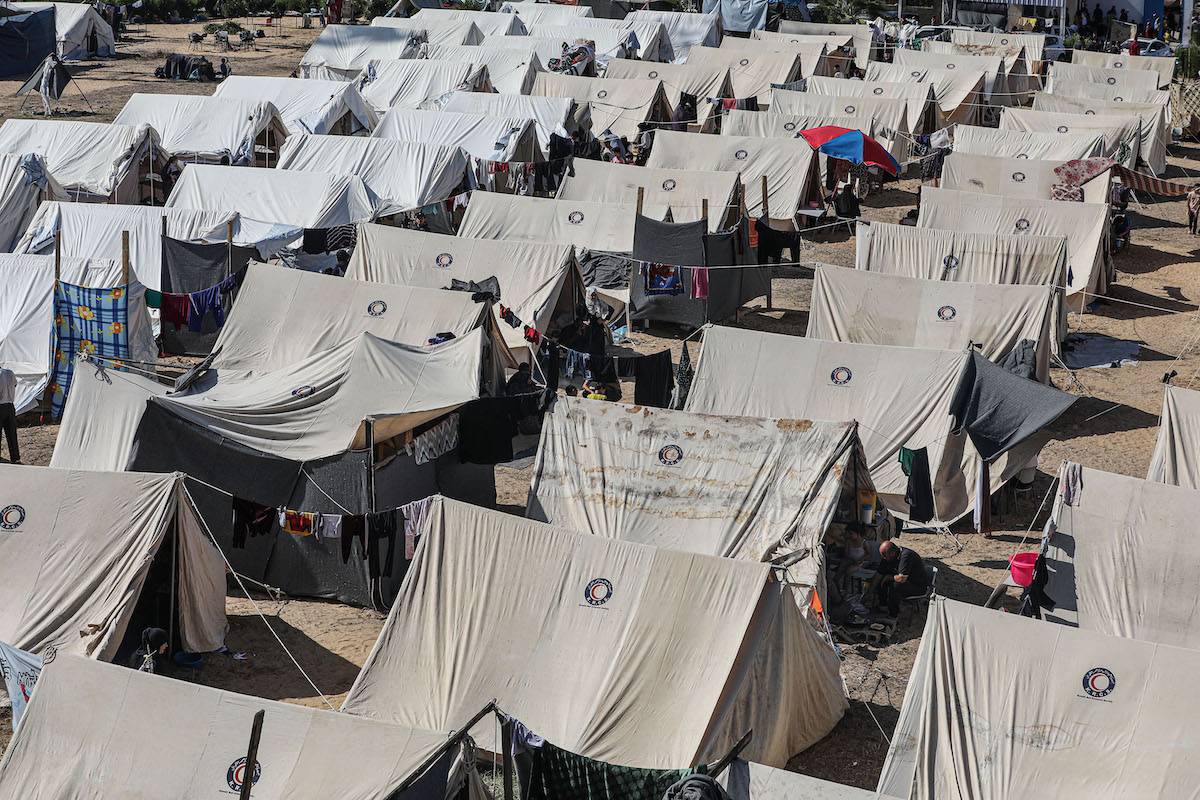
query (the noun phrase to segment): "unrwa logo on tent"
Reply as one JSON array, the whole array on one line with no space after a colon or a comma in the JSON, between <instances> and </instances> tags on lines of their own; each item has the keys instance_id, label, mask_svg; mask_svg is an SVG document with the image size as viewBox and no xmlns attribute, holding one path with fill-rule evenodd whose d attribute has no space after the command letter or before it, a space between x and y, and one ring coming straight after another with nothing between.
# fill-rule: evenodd
<instances>
[{"instance_id":1,"label":"unrwa logo on tent","mask_svg":"<svg viewBox=\"0 0 1200 800\"><path fill-rule=\"evenodd\" d=\"M852 372L848 367L840 366L832 370L830 376L830 380L836 385L844 385L850 382L852 378Z\"/></svg>"},{"instance_id":2,"label":"unrwa logo on tent","mask_svg":"<svg viewBox=\"0 0 1200 800\"><path fill-rule=\"evenodd\" d=\"M26 519L26 511L22 506L15 504L11 504L0 510L0 530L14 530L20 526Z\"/></svg>"},{"instance_id":3,"label":"unrwa logo on tent","mask_svg":"<svg viewBox=\"0 0 1200 800\"><path fill-rule=\"evenodd\" d=\"M661 448L658 453L658 459L663 465L670 466L675 466L683 459L684 455L681 447L675 444L671 444Z\"/></svg>"},{"instance_id":4,"label":"unrwa logo on tent","mask_svg":"<svg viewBox=\"0 0 1200 800\"><path fill-rule=\"evenodd\" d=\"M951 305L942 305L937 311L937 316L939 320L946 322L954 320L957 315L956 309Z\"/></svg>"},{"instance_id":5,"label":"unrwa logo on tent","mask_svg":"<svg viewBox=\"0 0 1200 800\"><path fill-rule=\"evenodd\" d=\"M611 581L605 578L597 578L590 581L585 588L584 597L589 606L596 607L601 606L608 602L611 598L614 590Z\"/></svg>"},{"instance_id":6,"label":"unrwa logo on tent","mask_svg":"<svg viewBox=\"0 0 1200 800\"><path fill-rule=\"evenodd\" d=\"M246 764L247 762L245 757L241 757L232 763L227 770L226 781L229 789L235 792L240 792L245 780ZM261 763L256 760L251 778L251 786L255 785L260 781L262 770Z\"/></svg>"}]
</instances>

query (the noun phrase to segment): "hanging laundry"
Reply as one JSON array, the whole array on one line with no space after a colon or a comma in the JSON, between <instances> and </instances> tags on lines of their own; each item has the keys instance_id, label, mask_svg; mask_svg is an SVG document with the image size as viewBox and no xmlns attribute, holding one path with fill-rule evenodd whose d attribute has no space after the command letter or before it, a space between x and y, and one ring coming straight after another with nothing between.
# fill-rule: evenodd
<instances>
[{"instance_id":1,"label":"hanging laundry","mask_svg":"<svg viewBox=\"0 0 1200 800\"><path fill-rule=\"evenodd\" d=\"M52 397L52 415L56 419L61 417L69 389L78 354L105 358L104 365L110 369L124 370L123 361L129 358L130 352L128 336L128 286L108 288L87 288L59 281L54 289L55 343L53 366L49 387Z\"/></svg>"},{"instance_id":2,"label":"hanging laundry","mask_svg":"<svg viewBox=\"0 0 1200 800\"><path fill-rule=\"evenodd\" d=\"M338 539L342 538L343 517L339 515L320 514L319 519L320 539Z\"/></svg>"},{"instance_id":3,"label":"hanging laundry","mask_svg":"<svg viewBox=\"0 0 1200 800\"><path fill-rule=\"evenodd\" d=\"M187 325L191 309L190 296L185 294L168 294L164 293L161 300L160 319L162 323L173 324L177 330Z\"/></svg>"},{"instance_id":4,"label":"hanging laundry","mask_svg":"<svg viewBox=\"0 0 1200 800\"><path fill-rule=\"evenodd\" d=\"M398 527L398 511L392 510L369 515L367 522L367 557L369 578L391 577L393 569ZM386 558L380 560L385 543L387 548Z\"/></svg>"},{"instance_id":5,"label":"hanging laundry","mask_svg":"<svg viewBox=\"0 0 1200 800\"><path fill-rule=\"evenodd\" d=\"M706 268L693 268L691 271L691 283L690 298L705 300L709 298L709 270Z\"/></svg>"},{"instance_id":6,"label":"hanging laundry","mask_svg":"<svg viewBox=\"0 0 1200 800\"><path fill-rule=\"evenodd\" d=\"M654 354L636 358L634 368L635 389L634 400L635 404L663 408L669 407L674 387L674 372L669 349Z\"/></svg>"},{"instance_id":7,"label":"hanging laundry","mask_svg":"<svg viewBox=\"0 0 1200 800\"><path fill-rule=\"evenodd\" d=\"M531 326L526 325L524 328L524 339L531 344L536 346L539 345L541 338L541 333Z\"/></svg>"},{"instance_id":8,"label":"hanging laundry","mask_svg":"<svg viewBox=\"0 0 1200 800\"><path fill-rule=\"evenodd\" d=\"M423 529L434 498L430 497L413 502L401 507L400 512L404 520L405 552L405 559L411 561L414 557L417 538Z\"/></svg>"},{"instance_id":9,"label":"hanging laundry","mask_svg":"<svg viewBox=\"0 0 1200 800\"><path fill-rule=\"evenodd\" d=\"M319 515L309 512L302 512L285 509L281 509L279 513L279 521L281 532L305 538L314 534L316 520Z\"/></svg>"},{"instance_id":10,"label":"hanging laundry","mask_svg":"<svg viewBox=\"0 0 1200 800\"><path fill-rule=\"evenodd\" d=\"M908 478L904 500L909 506L909 518L915 522L926 522L934 518L935 509L927 448L911 449L901 447L898 459L904 473Z\"/></svg>"},{"instance_id":11,"label":"hanging laundry","mask_svg":"<svg viewBox=\"0 0 1200 800\"><path fill-rule=\"evenodd\" d=\"M981 457L977 462L977 475L974 497L973 521L976 532L981 533L988 533L991 529L991 508L990 471L988 462Z\"/></svg>"},{"instance_id":12,"label":"hanging laundry","mask_svg":"<svg viewBox=\"0 0 1200 800\"><path fill-rule=\"evenodd\" d=\"M500 310L501 319L511 327L513 328L522 327L522 322L521 321L512 310L501 305Z\"/></svg>"},{"instance_id":13,"label":"hanging laundry","mask_svg":"<svg viewBox=\"0 0 1200 800\"><path fill-rule=\"evenodd\" d=\"M784 249L788 249L794 258L799 254L801 236L797 231L780 231L770 227L767 218L761 217L754 221L753 228L756 234L758 263L762 264L775 263L780 260Z\"/></svg>"},{"instance_id":14,"label":"hanging laundry","mask_svg":"<svg viewBox=\"0 0 1200 800\"><path fill-rule=\"evenodd\" d=\"M643 268L644 291L649 296L675 296L684 294L685 290L681 272L677 267L660 264L646 264Z\"/></svg>"},{"instance_id":15,"label":"hanging laundry","mask_svg":"<svg viewBox=\"0 0 1200 800\"><path fill-rule=\"evenodd\" d=\"M341 559L343 564L348 563L352 550L353 541L357 540L360 546L359 553L365 557L367 550L365 517L360 515L343 516L341 530Z\"/></svg>"},{"instance_id":16,"label":"hanging laundry","mask_svg":"<svg viewBox=\"0 0 1200 800\"><path fill-rule=\"evenodd\" d=\"M224 309L221 303L221 291L218 285L204 290L190 293L189 300L188 329L196 334L202 331L205 318L211 310L218 327L222 327L225 320Z\"/></svg>"},{"instance_id":17,"label":"hanging laundry","mask_svg":"<svg viewBox=\"0 0 1200 800\"><path fill-rule=\"evenodd\" d=\"M453 332L442 332L436 334L428 339L427 344L431 346L443 343L457 338Z\"/></svg>"},{"instance_id":18,"label":"hanging laundry","mask_svg":"<svg viewBox=\"0 0 1200 800\"><path fill-rule=\"evenodd\" d=\"M244 548L248 536L253 538L265 535L272 531L274 523L274 509L246 500L234 497L232 501L233 519L233 526L232 547L237 548Z\"/></svg>"},{"instance_id":19,"label":"hanging laundry","mask_svg":"<svg viewBox=\"0 0 1200 800\"><path fill-rule=\"evenodd\" d=\"M675 390L672 395L670 408L678 410L683 409L694 377L694 370L691 361L686 340L683 344L681 356L675 372Z\"/></svg>"},{"instance_id":20,"label":"hanging laundry","mask_svg":"<svg viewBox=\"0 0 1200 800\"><path fill-rule=\"evenodd\" d=\"M520 397L499 397L495 398L481 398L459 407L459 458L462 463L487 464L507 463L513 459L512 439L517 433L517 423L523 415Z\"/></svg>"},{"instance_id":21,"label":"hanging laundry","mask_svg":"<svg viewBox=\"0 0 1200 800\"><path fill-rule=\"evenodd\" d=\"M581 800L598 800L610 798L625 800L662 800L664 795L676 782L690 773L687 769L664 770L642 769L606 763L575 754L544 741L540 747L527 746L517 766L526 765L521 776L521 787L529 787L522 800L561 800L566 797Z\"/></svg>"}]
</instances>

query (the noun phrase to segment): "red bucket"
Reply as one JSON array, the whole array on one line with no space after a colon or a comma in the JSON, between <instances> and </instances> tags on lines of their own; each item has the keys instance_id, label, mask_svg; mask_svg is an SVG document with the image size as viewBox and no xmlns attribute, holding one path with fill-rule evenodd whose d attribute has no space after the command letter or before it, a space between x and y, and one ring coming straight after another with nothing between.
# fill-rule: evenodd
<instances>
[{"instance_id":1,"label":"red bucket","mask_svg":"<svg viewBox=\"0 0 1200 800\"><path fill-rule=\"evenodd\" d=\"M1038 556L1038 552L1020 552L1010 558L1010 572L1014 582L1021 587L1027 587L1032 583L1034 570Z\"/></svg>"}]
</instances>

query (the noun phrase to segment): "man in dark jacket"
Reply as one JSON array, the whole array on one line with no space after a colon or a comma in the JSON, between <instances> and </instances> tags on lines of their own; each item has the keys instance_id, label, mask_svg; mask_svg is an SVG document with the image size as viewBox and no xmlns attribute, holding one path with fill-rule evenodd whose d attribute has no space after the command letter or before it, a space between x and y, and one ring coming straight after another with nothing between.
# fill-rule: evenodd
<instances>
[{"instance_id":1,"label":"man in dark jacket","mask_svg":"<svg viewBox=\"0 0 1200 800\"><path fill-rule=\"evenodd\" d=\"M922 558L914 550L896 545L893 541L887 540L880 545L880 564L878 569L876 590L880 605L887 607L890 616L897 617L902 599L924 595L928 588L928 578Z\"/></svg>"}]
</instances>

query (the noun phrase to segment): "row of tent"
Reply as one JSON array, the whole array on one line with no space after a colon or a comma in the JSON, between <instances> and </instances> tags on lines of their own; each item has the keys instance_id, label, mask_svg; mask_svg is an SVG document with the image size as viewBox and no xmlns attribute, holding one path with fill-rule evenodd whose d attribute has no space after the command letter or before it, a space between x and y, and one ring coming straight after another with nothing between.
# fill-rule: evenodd
<instances>
[{"instance_id":1,"label":"row of tent","mask_svg":"<svg viewBox=\"0 0 1200 800\"><path fill-rule=\"evenodd\" d=\"M740 76L771 98L769 111L745 111L744 132L659 131L646 167L576 160L553 199L475 190L455 236L376 225L371 221L449 198L469 170L464 122L434 117L456 113L532 120L507 157L517 160L588 110L594 132L626 123L606 99L629 104L644 121L670 112L664 79L534 75L529 95L455 91L440 108L377 108L348 74L361 47L335 32L318 50L331 79L269 79L242 85L261 111L243 127L194 119L202 106L130 100L129 135L89 161L94 175L114 150L134 164L171 142L191 157L164 207L64 201L113 198L128 172L84 197L50 154L16 156L13 204L25 218L4 271L30 276L2 298L3 346L30 355L21 388L36 403L53 357L45 342L55 281L111 287L125 237L131 274L146 288L160 288L166 238L256 246L264 257L307 230L355 224L355 243L346 278L250 263L233 309L192 386L176 389L99 363L77 369L50 468L4 467L4 582L0 641L53 659L0 768L0 790L36 797L79 792L85 774L118 792L154 778L156 797L236 790L247 774L239 731L258 708L270 707L259 791L281 797L326 796L348 742L372 741L354 780L335 779L339 796L441 796L450 777L445 742L491 701L557 746L608 763L667 770L719 758L753 728L745 780L754 799L854 792L776 769L832 730L847 707L836 654L811 610L824 591L824 537L834 522L855 517L861 492L876 492L892 514L908 514L899 448L928 448L938 525L971 513L983 460L993 464L986 493L1027 464L1070 399L1039 383L1065 331L1064 308L1107 285L1107 179L1092 203L979 191L1014 168L955 152L945 174L957 187L924 190L919 227L861 226L856 269L819 267L806 338L708 326L687 406L675 411L563 398L544 414L526 520L464 503L494 501L491 469L461 462L457 418L497 394L505 373L532 354L523 335L468 293L443 291L450 279L500 281L505 306L537 330L556 330L581 305L592 252L618 255L629 270L641 218L701 221L697 198L708 200L710 232L766 215L788 226L818 198L819 159L791 136L758 133L761 118L791 118L825 75L804 75L803 55L752 72L754 52L694 43L684 68L700 50L721 54L726 89ZM78 658L121 661L165 596L183 648L204 653L224 644L225 568L289 591L369 605L382 595L394 603L381 635L338 716L174 684ZM280 534L231 550L230 499L328 514L366 514L440 494L429 506L411 562L385 586L329 543ZM933 733L899 737L883 779L895 798L946 785L941 760L909 757L912 740L952 747ZM118 710L144 700L174 709L161 726L131 728ZM964 387L987 396L1002 425L975 425L958 403ZM920 657L980 666L954 649L953 633L925 637ZM991 363L1032 342L1032 381ZM455 141L424 145L408 139L445 121ZM930 108L903 97L896 120L928 122ZM930 665L912 685L940 698L942 669ZM950 601L936 603L928 624L952 628ZM698 324L730 317L729 305L710 301ZM429 78L395 60L375 74ZM480 47L432 38L425 23L418 47ZM72 715L81 693L115 700ZM72 136L26 128L24 145ZM472 60L459 79L495 84ZM293 99L264 109L256 86ZM453 102L490 103L485 112L448 110ZM1052 166L1027 168L1047 192ZM145 741L135 760L111 742ZM486 730L475 738L491 753L504 749ZM401 138L334 135L384 129ZM807 92L770 86L805 77ZM923 724L915 700L901 724ZM134 340L151 341L149 314ZM429 779L428 795L406 782Z\"/></svg>"}]
</instances>

